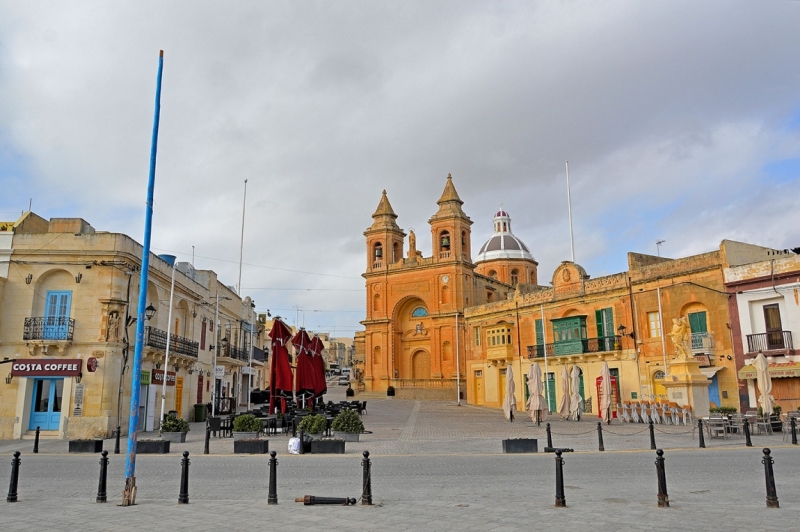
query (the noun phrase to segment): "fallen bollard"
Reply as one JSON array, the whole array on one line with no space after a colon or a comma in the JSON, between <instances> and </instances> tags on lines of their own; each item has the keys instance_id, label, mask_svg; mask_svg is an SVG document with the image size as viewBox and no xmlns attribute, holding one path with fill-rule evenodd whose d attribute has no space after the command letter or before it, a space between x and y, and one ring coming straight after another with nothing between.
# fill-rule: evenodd
<instances>
[{"instance_id":1,"label":"fallen bollard","mask_svg":"<svg viewBox=\"0 0 800 532\"><path fill-rule=\"evenodd\" d=\"M705 441L704 442L703 427L702 421L700 418L698 421L698 430L699 444L699 448L706 448Z\"/></svg>"},{"instance_id":2,"label":"fallen bollard","mask_svg":"<svg viewBox=\"0 0 800 532\"><path fill-rule=\"evenodd\" d=\"M36 429L35 433L35 437L33 451L34 454L38 454L39 450L40 429L40 426L37 426Z\"/></svg>"},{"instance_id":3,"label":"fallen bollard","mask_svg":"<svg viewBox=\"0 0 800 532\"><path fill-rule=\"evenodd\" d=\"M181 475L180 490L178 502L180 504L189 504L188 482L190 461L189 459L189 451L184 451L183 454Z\"/></svg>"},{"instance_id":4,"label":"fallen bollard","mask_svg":"<svg viewBox=\"0 0 800 532\"><path fill-rule=\"evenodd\" d=\"M107 503L107 468L109 461L108 457L108 452L104 450L100 461L100 471L97 495L96 500L97 503Z\"/></svg>"},{"instance_id":5,"label":"fallen bollard","mask_svg":"<svg viewBox=\"0 0 800 532\"><path fill-rule=\"evenodd\" d=\"M269 470L269 475L268 498L267 505L278 505L277 488L277 472L276 470L278 462L276 456L276 451L270 451Z\"/></svg>"},{"instance_id":6,"label":"fallen bollard","mask_svg":"<svg viewBox=\"0 0 800 532\"><path fill-rule=\"evenodd\" d=\"M115 441L114 454L120 454L120 443L121 427L117 426L116 430Z\"/></svg>"},{"instance_id":7,"label":"fallen bollard","mask_svg":"<svg viewBox=\"0 0 800 532\"><path fill-rule=\"evenodd\" d=\"M598 422L597 424L598 440L598 450L602 452L603 451L605 450L604 447L602 428L602 422Z\"/></svg>"},{"instance_id":8,"label":"fallen bollard","mask_svg":"<svg viewBox=\"0 0 800 532\"><path fill-rule=\"evenodd\" d=\"M566 503L564 491L563 474L563 465L562 450L558 448L555 452L556 456L555 458L556 466L556 484L555 507L566 507Z\"/></svg>"},{"instance_id":9,"label":"fallen bollard","mask_svg":"<svg viewBox=\"0 0 800 532\"><path fill-rule=\"evenodd\" d=\"M204 449L204 453L202 454L208 455L209 453L210 437L211 431L209 423L207 421L205 436Z\"/></svg>"},{"instance_id":10,"label":"fallen bollard","mask_svg":"<svg viewBox=\"0 0 800 532\"><path fill-rule=\"evenodd\" d=\"M764 456L762 459L762 463L764 464L765 472L766 490L767 494L766 501L767 508L779 508L779 502L777 496L774 476L773 467L774 460L770 456L771 452L769 448L764 448L763 451Z\"/></svg>"},{"instance_id":11,"label":"fallen bollard","mask_svg":"<svg viewBox=\"0 0 800 532\"><path fill-rule=\"evenodd\" d=\"M559 450L565 453L570 452L574 452L574 449L570 448L561 448L545 447L543 452L549 453L553 453L559 451Z\"/></svg>"},{"instance_id":12,"label":"fallen bollard","mask_svg":"<svg viewBox=\"0 0 800 532\"><path fill-rule=\"evenodd\" d=\"M21 462L20 456L21 452L17 451L13 455L12 464L12 468L8 494L7 497L7 502L18 502L18 495L17 490L18 486L19 470Z\"/></svg>"},{"instance_id":13,"label":"fallen bollard","mask_svg":"<svg viewBox=\"0 0 800 532\"><path fill-rule=\"evenodd\" d=\"M658 486L658 507L663 508L669 507L669 500L667 490L665 467L665 460L663 456L663 450L659 449L656 451L657 457L655 463L657 472Z\"/></svg>"},{"instance_id":14,"label":"fallen bollard","mask_svg":"<svg viewBox=\"0 0 800 532\"><path fill-rule=\"evenodd\" d=\"M363 454L362 467L363 471L362 478L362 497L361 495L362 505L372 505L371 478L371 462L369 459L369 452L364 450Z\"/></svg>"},{"instance_id":15,"label":"fallen bollard","mask_svg":"<svg viewBox=\"0 0 800 532\"><path fill-rule=\"evenodd\" d=\"M791 436L791 443L795 445L799 444L798 443L797 436L796 419L795 416L790 418Z\"/></svg>"},{"instance_id":16,"label":"fallen bollard","mask_svg":"<svg viewBox=\"0 0 800 532\"><path fill-rule=\"evenodd\" d=\"M320 497L308 495L301 498L296 498L294 502L301 502L305 505L341 505L346 506L351 505L355 505L357 501L355 498L346 498L324 497Z\"/></svg>"},{"instance_id":17,"label":"fallen bollard","mask_svg":"<svg viewBox=\"0 0 800 532\"><path fill-rule=\"evenodd\" d=\"M751 434L750 435L749 421L746 417L744 420L743 427L745 438L745 443L747 447L752 447Z\"/></svg>"},{"instance_id":18,"label":"fallen bollard","mask_svg":"<svg viewBox=\"0 0 800 532\"><path fill-rule=\"evenodd\" d=\"M553 447L551 431L551 427L550 422L546 424L547 445L548 449ZM547 452L554 452L552 451L544 451Z\"/></svg>"},{"instance_id":19,"label":"fallen bollard","mask_svg":"<svg viewBox=\"0 0 800 532\"><path fill-rule=\"evenodd\" d=\"M654 430L654 424L652 420L650 420L649 423L649 428L650 442L651 450L656 450L656 446Z\"/></svg>"}]
</instances>

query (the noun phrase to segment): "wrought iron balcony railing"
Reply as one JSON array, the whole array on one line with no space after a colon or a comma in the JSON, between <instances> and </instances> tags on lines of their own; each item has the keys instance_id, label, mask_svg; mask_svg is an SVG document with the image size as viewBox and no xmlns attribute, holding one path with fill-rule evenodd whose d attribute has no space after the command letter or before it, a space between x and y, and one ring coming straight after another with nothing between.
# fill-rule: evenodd
<instances>
[{"instance_id":1,"label":"wrought iron balcony railing","mask_svg":"<svg viewBox=\"0 0 800 532\"><path fill-rule=\"evenodd\" d=\"M170 348L170 353L180 354L196 358L198 357L198 353L199 343L177 335L169 334ZM144 345L166 351L167 341L167 332L156 328L147 326L145 330Z\"/></svg>"},{"instance_id":2,"label":"wrought iron balcony railing","mask_svg":"<svg viewBox=\"0 0 800 532\"><path fill-rule=\"evenodd\" d=\"M761 351L784 350L792 350L793 346L792 335L791 331L775 331L775 332L752 334L747 336L748 352L753 353Z\"/></svg>"},{"instance_id":3,"label":"wrought iron balcony railing","mask_svg":"<svg viewBox=\"0 0 800 532\"><path fill-rule=\"evenodd\" d=\"M246 349L235 346L229 344L229 345L220 348L219 357L226 357L247 362L249 361L249 353Z\"/></svg>"},{"instance_id":4,"label":"wrought iron balcony railing","mask_svg":"<svg viewBox=\"0 0 800 532\"><path fill-rule=\"evenodd\" d=\"M543 358L546 352L548 357L553 356L572 355L576 354L610 352L621 350L621 336L615 335L606 337L590 338L564 341L540 345L528 346L528 359Z\"/></svg>"},{"instance_id":5,"label":"wrought iron balcony railing","mask_svg":"<svg viewBox=\"0 0 800 532\"><path fill-rule=\"evenodd\" d=\"M73 339L75 320L64 317L29 317L24 320L23 340L27 341L44 340L72 341Z\"/></svg>"}]
</instances>

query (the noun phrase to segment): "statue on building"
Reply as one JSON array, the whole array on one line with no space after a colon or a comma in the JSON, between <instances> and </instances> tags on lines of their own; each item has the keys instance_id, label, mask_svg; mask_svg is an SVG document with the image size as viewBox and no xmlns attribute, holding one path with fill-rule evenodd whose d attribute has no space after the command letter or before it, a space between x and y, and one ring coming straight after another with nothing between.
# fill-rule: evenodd
<instances>
[{"instance_id":1,"label":"statue on building","mask_svg":"<svg viewBox=\"0 0 800 532\"><path fill-rule=\"evenodd\" d=\"M690 357L689 334L690 328L688 320L685 316L678 318L673 318L673 326L671 331L668 335L674 346L676 354L676 358L679 360L686 360Z\"/></svg>"},{"instance_id":2,"label":"statue on building","mask_svg":"<svg viewBox=\"0 0 800 532\"><path fill-rule=\"evenodd\" d=\"M416 237L415 233L413 229L410 229L408 238L409 242L408 259L416 259L421 256L421 252L418 251L416 245Z\"/></svg>"},{"instance_id":3,"label":"statue on building","mask_svg":"<svg viewBox=\"0 0 800 532\"><path fill-rule=\"evenodd\" d=\"M119 322L120 320L118 312L114 311L109 313L107 323L107 342L119 342Z\"/></svg>"}]
</instances>

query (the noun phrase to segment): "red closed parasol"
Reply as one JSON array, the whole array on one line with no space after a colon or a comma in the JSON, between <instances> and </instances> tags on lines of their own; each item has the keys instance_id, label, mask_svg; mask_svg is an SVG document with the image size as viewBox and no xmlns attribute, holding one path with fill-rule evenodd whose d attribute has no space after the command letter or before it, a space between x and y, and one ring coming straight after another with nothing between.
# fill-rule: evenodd
<instances>
[{"instance_id":1,"label":"red closed parasol","mask_svg":"<svg viewBox=\"0 0 800 532\"><path fill-rule=\"evenodd\" d=\"M325 375L325 363L322 356L322 352L325 347L319 337L315 336L311 341L310 349L312 353L312 358L314 370L314 397L320 397L326 393L327 393L327 387Z\"/></svg>"},{"instance_id":2,"label":"red closed parasol","mask_svg":"<svg viewBox=\"0 0 800 532\"><path fill-rule=\"evenodd\" d=\"M311 344L311 340L305 329L301 328L296 334L292 340L292 344L296 350L296 368L295 391L297 397L304 400L314 396L314 370L309 348Z\"/></svg>"},{"instance_id":3,"label":"red closed parasol","mask_svg":"<svg viewBox=\"0 0 800 532\"><path fill-rule=\"evenodd\" d=\"M293 387L293 377L289 359L289 355L286 344L291 338L291 330L277 317L269 334L271 341L270 385L270 412L274 412L274 406L276 397L280 396L282 398L281 410L285 412L285 397L292 397Z\"/></svg>"}]
</instances>

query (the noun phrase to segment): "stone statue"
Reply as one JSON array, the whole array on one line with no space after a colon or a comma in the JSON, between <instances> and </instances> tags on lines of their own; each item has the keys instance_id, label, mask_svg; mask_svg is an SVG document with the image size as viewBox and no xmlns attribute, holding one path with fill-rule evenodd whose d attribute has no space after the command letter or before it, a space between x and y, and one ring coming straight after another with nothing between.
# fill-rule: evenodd
<instances>
[{"instance_id":1,"label":"stone statue","mask_svg":"<svg viewBox=\"0 0 800 532\"><path fill-rule=\"evenodd\" d=\"M115 311L110 312L108 317L107 336L107 341L112 342L119 342L119 323L120 319L118 313Z\"/></svg>"},{"instance_id":2,"label":"stone statue","mask_svg":"<svg viewBox=\"0 0 800 532\"><path fill-rule=\"evenodd\" d=\"M416 237L415 233L412 228L409 232L409 249L408 254L410 258L417 256L416 241Z\"/></svg>"},{"instance_id":3,"label":"stone statue","mask_svg":"<svg viewBox=\"0 0 800 532\"><path fill-rule=\"evenodd\" d=\"M680 318L673 318L673 326L671 331L668 335L672 342L675 349L677 360L686 360L690 357L689 338L689 334L690 328L688 320L685 316Z\"/></svg>"}]
</instances>

